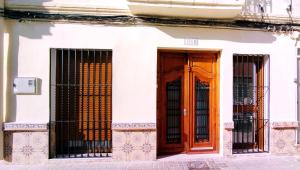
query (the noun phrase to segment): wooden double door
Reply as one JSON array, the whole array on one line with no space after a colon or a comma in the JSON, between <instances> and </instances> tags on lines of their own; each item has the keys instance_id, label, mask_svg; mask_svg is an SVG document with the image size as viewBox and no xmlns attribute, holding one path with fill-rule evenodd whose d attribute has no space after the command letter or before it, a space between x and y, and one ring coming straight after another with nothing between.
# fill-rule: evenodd
<instances>
[{"instance_id":1,"label":"wooden double door","mask_svg":"<svg viewBox=\"0 0 300 170\"><path fill-rule=\"evenodd\" d=\"M218 69L217 54L210 52L168 52L160 51L158 54L158 80L157 101L158 143L158 154L195 153L207 153L218 152L218 138L219 134L218 125L219 127L218 118Z\"/></svg>"}]
</instances>

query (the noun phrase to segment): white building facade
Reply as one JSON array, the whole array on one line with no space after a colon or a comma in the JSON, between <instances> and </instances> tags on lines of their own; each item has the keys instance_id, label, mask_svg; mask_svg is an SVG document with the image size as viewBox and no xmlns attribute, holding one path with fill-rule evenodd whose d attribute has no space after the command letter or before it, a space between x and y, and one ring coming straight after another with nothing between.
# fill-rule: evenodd
<instances>
[{"instance_id":1,"label":"white building facade","mask_svg":"<svg viewBox=\"0 0 300 170\"><path fill-rule=\"evenodd\" d=\"M238 1L206 0L201 1L189 0L116 0L88 1L75 0L69 1L43 0L25 1L8 0L1 3L2 17L0 21L1 59L1 119L3 126L0 138L2 142L3 159L16 163L34 164L56 158L111 157L115 160L156 160L160 155L186 153L191 154L211 154L228 155L246 153L295 154L299 153L298 140L298 85L300 47L299 46L300 2L292 2L288 0L258 2L254 0Z\"/></svg>"}]
</instances>

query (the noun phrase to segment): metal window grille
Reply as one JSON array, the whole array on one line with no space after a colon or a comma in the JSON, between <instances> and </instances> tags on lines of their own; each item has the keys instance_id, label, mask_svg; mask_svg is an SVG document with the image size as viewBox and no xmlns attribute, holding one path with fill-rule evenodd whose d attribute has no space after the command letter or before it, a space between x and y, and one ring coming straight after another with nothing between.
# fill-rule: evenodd
<instances>
[{"instance_id":1,"label":"metal window grille","mask_svg":"<svg viewBox=\"0 0 300 170\"><path fill-rule=\"evenodd\" d=\"M180 78L172 82L167 83L166 87L167 91L167 120L166 124L167 128L167 143L170 144L174 143L172 144L180 143L181 141L181 80Z\"/></svg>"},{"instance_id":2,"label":"metal window grille","mask_svg":"<svg viewBox=\"0 0 300 170\"><path fill-rule=\"evenodd\" d=\"M268 113L268 98L269 90L268 81L266 77L268 77L265 71L269 67L265 62L266 57L263 55L239 55L237 54L233 56L233 119L234 123L233 136L233 153L247 153L264 152L268 152L269 140L269 121L267 111Z\"/></svg>"},{"instance_id":3,"label":"metal window grille","mask_svg":"<svg viewBox=\"0 0 300 170\"><path fill-rule=\"evenodd\" d=\"M200 80L197 79L196 81L195 90L195 105L196 103L195 112L195 130L196 134L195 135L195 141L199 142L202 141L209 141L209 89L209 84Z\"/></svg>"},{"instance_id":4,"label":"metal window grille","mask_svg":"<svg viewBox=\"0 0 300 170\"><path fill-rule=\"evenodd\" d=\"M112 143L111 121L112 117L112 50L78 49L51 49L51 100L50 131L50 157L54 158L87 157L107 157L111 155Z\"/></svg>"}]
</instances>

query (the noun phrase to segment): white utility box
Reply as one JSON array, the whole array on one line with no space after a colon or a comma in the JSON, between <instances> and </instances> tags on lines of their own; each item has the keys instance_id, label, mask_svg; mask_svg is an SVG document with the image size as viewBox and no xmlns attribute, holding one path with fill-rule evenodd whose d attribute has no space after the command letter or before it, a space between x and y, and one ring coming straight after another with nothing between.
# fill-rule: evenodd
<instances>
[{"instance_id":1,"label":"white utility box","mask_svg":"<svg viewBox=\"0 0 300 170\"><path fill-rule=\"evenodd\" d=\"M17 94L37 94L38 90L38 79L33 77L18 77L14 79L13 88L14 86L14 93Z\"/></svg>"}]
</instances>

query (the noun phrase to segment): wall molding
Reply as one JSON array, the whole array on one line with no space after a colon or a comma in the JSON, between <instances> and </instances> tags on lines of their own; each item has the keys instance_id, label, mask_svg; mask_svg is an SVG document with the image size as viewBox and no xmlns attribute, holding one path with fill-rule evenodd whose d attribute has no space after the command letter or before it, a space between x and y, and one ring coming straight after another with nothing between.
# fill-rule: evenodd
<instances>
[{"instance_id":1,"label":"wall molding","mask_svg":"<svg viewBox=\"0 0 300 170\"><path fill-rule=\"evenodd\" d=\"M273 122L271 127L274 129L294 129L299 127L299 126L298 122Z\"/></svg>"},{"instance_id":2,"label":"wall molding","mask_svg":"<svg viewBox=\"0 0 300 170\"><path fill-rule=\"evenodd\" d=\"M156 123L113 123L112 126L112 130L119 131L125 131L142 130L156 130Z\"/></svg>"},{"instance_id":3,"label":"wall molding","mask_svg":"<svg viewBox=\"0 0 300 170\"><path fill-rule=\"evenodd\" d=\"M126 4L122 5L117 3L102 3L96 0L91 0L87 2L83 1L73 0L65 0L44 2L38 1L18 1L14 0L16 1L9 1L5 2L5 9L10 10L24 11L41 12L49 13L64 14L64 13L71 14L83 14L88 15L86 14L97 15L102 15L106 14L113 15L122 15L129 14L130 12ZM126 1L124 0L124 4Z\"/></svg>"},{"instance_id":4,"label":"wall molding","mask_svg":"<svg viewBox=\"0 0 300 170\"><path fill-rule=\"evenodd\" d=\"M244 0L213 0L215 1L207 0L198 1L192 0L156 0L126 0L129 2L143 3L154 4L164 4L181 5L199 5L216 6L241 6L244 4Z\"/></svg>"},{"instance_id":5,"label":"wall molding","mask_svg":"<svg viewBox=\"0 0 300 170\"><path fill-rule=\"evenodd\" d=\"M225 122L224 125L224 129L229 131L234 129L234 123L232 122Z\"/></svg>"},{"instance_id":6,"label":"wall molding","mask_svg":"<svg viewBox=\"0 0 300 170\"><path fill-rule=\"evenodd\" d=\"M48 129L48 124L46 123L22 123L10 122L8 123L3 123L3 130L6 131L47 131Z\"/></svg>"},{"instance_id":7,"label":"wall molding","mask_svg":"<svg viewBox=\"0 0 300 170\"><path fill-rule=\"evenodd\" d=\"M243 20L223 20L201 19L191 19L177 18L140 16L122 15L113 15L107 16L105 15L101 16L91 15L69 14L55 14L39 12L26 11L4 10L4 17L11 19L16 19L22 22L30 21L31 22L37 21L42 22L47 22L78 23L82 23L112 25L144 25L167 26L181 26L190 27L213 28L222 28L239 29L259 31L277 31L277 30L290 32L289 31L294 31L294 27L300 27L300 23L296 24L297 23L287 25L278 23L274 24L260 21L260 22L249 21Z\"/></svg>"}]
</instances>

